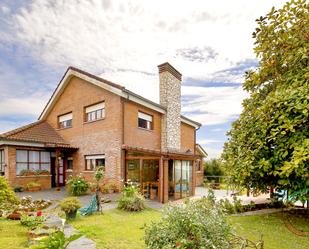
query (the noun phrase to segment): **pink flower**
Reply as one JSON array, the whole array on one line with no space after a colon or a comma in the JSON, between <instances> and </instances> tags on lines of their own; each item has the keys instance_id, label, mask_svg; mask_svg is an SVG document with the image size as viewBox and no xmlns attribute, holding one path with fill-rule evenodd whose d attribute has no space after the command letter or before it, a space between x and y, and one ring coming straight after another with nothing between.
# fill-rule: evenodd
<instances>
[{"instance_id":1,"label":"pink flower","mask_svg":"<svg viewBox=\"0 0 309 249\"><path fill-rule=\"evenodd\" d=\"M37 217L38 215L39 217L43 215L42 211L38 211L37 213Z\"/></svg>"}]
</instances>

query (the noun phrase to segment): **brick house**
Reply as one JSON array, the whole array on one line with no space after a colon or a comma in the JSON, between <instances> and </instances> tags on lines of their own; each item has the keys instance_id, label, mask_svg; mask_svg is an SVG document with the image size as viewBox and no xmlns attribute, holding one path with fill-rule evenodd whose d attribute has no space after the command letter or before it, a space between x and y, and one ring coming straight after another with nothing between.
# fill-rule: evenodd
<instances>
[{"instance_id":1,"label":"brick house","mask_svg":"<svg viewBox=\"0 0 309 249\"><path fill-rule=\"evenodd\" d=\"M163 203L169 200L177 199L194 194L195 186L201 184L202 171L199 163L208 154L196 144L196 130L200 128L200 124L181 115L181 74L167 62L158 66L160 82L160 104L155 103L136 94L117 84L108 81L73 67L69 67L57 87L40 116L37 122L22 127L0 135L0 170L7 178L12 186L25 186L28 182L33 181L41 183L43 189L65 185L65 180L71 175L81 174L91 182L94 170L98 166L104 166L107 181L112 181L120 188L124 182L129 181L139 185L145 196L153 198ZM37 174L33 175L34 170Z\"/></svg>"}]
</instances>

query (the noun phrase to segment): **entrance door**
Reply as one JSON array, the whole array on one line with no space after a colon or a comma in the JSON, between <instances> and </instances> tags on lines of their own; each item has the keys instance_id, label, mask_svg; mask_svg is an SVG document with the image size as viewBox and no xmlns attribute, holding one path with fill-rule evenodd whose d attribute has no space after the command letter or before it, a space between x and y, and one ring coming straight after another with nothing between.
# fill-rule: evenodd
<instances>
[{"instance_id":1,"label":"entrance door","mask_svg":"<svg viewBox=\"0 0 309 249\"><path fill-rule=\"evenodd\" d=\"M174 191L174 197L176 200L182 198L189 196L192 194L192 161L180 160L175 160L173 161L174 175L174 182L175 186Z\"/></svg>"},{"instance_id":2,"label":"entrance door","mask_svg":"<svg viewBox=\"0 0 309 249\"><path fill-rule=\"evenodd\" d=\"M64 164L64 160L62 157L59 161L59 173L58 173L59 175L58 176L59 186L64 186L65 184L65 173Z\"/></svg>"},{"instance_id":3,"label":"entrance door","mask_svg":"<svg viewBox=\"0 0 309 249\"><path fill-rule=\"evenodd\" d=\"M51 182L51 186L52 188L56 187L56 159L55 157L51 157L51 176L52 174Z\"/></svg>"}]
</instances>

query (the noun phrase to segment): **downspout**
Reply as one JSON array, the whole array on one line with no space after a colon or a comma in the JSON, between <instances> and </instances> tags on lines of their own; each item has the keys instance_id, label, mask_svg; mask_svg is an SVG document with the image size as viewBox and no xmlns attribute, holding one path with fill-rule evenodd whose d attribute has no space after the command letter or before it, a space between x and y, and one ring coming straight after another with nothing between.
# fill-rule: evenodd
<instances>
[{"instance_id":1,"label":"downspout","mask_svg":"<svg viewBox=\"0 0 309 249\"><path fill-rule=\"evenodd\" d=\"M127 100L129 100L129 95L130 94L126 93L127 94L126 99L124 96L122 99L122 131L121 146L124 145L125 145L125 103L123 103ZM121 154L122 158L121 163L122 161L122 170L123 172L122 177L124 182L122 183L125 184L127 180L127 176L126 159L127 151L124 149L122 149ZM123 92L125 92L124 89Z\"/></svg>"}]
</instances>

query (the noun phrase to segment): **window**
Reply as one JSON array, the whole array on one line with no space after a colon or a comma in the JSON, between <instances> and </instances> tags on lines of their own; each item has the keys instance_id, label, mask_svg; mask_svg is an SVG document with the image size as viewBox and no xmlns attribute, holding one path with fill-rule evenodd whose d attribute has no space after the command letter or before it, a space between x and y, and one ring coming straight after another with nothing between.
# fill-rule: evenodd
<instances>
[{"instance_id":1,"label":"window","mask_svg":"<svg viewBox=\"0 0 309 249\"><path fill-rule=\"evenodd\" d=\"M73 170L73 158L72 157L68 157L67 160L67 165L66 169L69 170Z\"/></svg>"},{"instance_id":2,"label":"window","mask_svg":"<svg viewBox=\"0 0 309 249\"><path fill-rule=\"evenodd\" d=\"M202 160L197 160L196 163L196 171L202 171Z\"/></svg>"},{"instance_id":3,"label":"window","mask_svg":"<svg viewBox=\"0 0 309 249\"><path fill-rule=\"evenodd\" d=\"M85 110L85 121L87 122L96 121L94 120L99 120L105 117L105 104L106 103L102 102L100 103L86 107Z\"/></svg>"},{"instance_id":4,"label":"window","mask_svg":"<svg viewBox=\"0 0 309 249\"><path fill-rule=\"evenodd\" d=\"M93 171L98 167L103 166L105 170L105 155L87 155L89 156L85 156L85 170L89 171Z\"/></svg>"},{"instance_id":5,"label":"window","mask_svg":"<svg viewBox=\"0 0 309 249\"><path fill-rule=\"evenodd\" d=\"M20 175L21 171L24 170L33 170L31 171L40 170L45 170L50 171L50 156L51 158L50 152L44 151L36 151L20 150L16 150L16 175Z\"/></svg>"},{"instance_id":6,"label":"window","mask_svg":"<svg viewBox=\"0 0 309 249\"><path fill-rule=\"evenodd\" d=\"M0 150L0 175L4 175L5 171L4 169L5 165L4 150Z\"/></svg>"},{"instance_id":7,"label":"window","mask_svg":"<svg viewBox=\"0 0 309 249\"><path fill-rule=\"evenodd\" d=\"M72 112L64 115L59 116L58 119L59 128L67 128L72 127L72 120L73 116Z\"/></svg>"},{"instance_id":8,"label":"window","mask_svg":"<svg viewBox=\"0 0 309 249\"><path fill-rule=\"evenodd\" d=\"M151 130L153 129L153 116L146 114L142 112L138 112L138 127L141 128Z\"/></svg>"}]
</instances>

